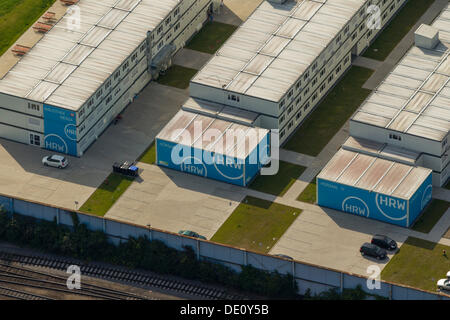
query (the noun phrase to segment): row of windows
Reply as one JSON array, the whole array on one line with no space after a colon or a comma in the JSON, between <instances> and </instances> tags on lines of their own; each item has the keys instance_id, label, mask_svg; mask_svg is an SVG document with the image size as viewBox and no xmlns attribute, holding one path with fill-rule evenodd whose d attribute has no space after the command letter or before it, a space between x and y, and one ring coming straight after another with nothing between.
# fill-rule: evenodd
<instances>
[{"instance_id":1,"label":"row of windows","mask_svg":"<svg viewBox=\"0 0 450 320\"><path fill-rule=\"evenodd\" d=\"M239 102L240 102L240 97L236 95L229 94L228 96L228 100Z\"/></svg>"},{"instance_id":2,"label":"row of windows","mask_svg":"<svg viewBox=\"0 0 450 320\"><path fill-rule=\"evenodd\" d=\"M89 111L93 106L96 98L98 100L102 97L104 90L103 92L103 88L100 88L95 95L95 100L93 96L87 103L86 108ZM130 64L128 60L122 67L122 68L117 70L114 74L113 76L115 81L119 78L121 74L121 70L125 72L125 71L129 66ZM112 84L112 80L110 79L106 81L104 86L107 91L110 88ZM83 108L79 110L78 114L80 118L84 116L85 112L85 108ZM130 57L133 62L137 59L138 55L139 54L135 53ZM142 47L146 48L146 44L141 45L141 49ZM120 90L120 85L116 91L116 95L118 90L119 92Z\"/></svg>"},{"instance_id":3,"label":"row of windows","mask_svg":"<svg viewBox=\"0 0 450 320\"><path fill-rule=\"evenodd\" d=\"M302 108L298 110L295 116L295 120L299 120L303 112L307 113L311 106L311 103L315 104L315 103L318 98L318 92L315 92L311 98L311 100L305 103L305 104ZM291 105L287 110L287 112L280 117L279 121L280 127L285 120L287 115L288 117L294 110L294 105ZM334 79L335 75L338 76L342 69L342 65L340 64L336 67L335 72L332 72L328 79L328 85ZM292 127L294 123L293 118L287 126L288 130ZM301 96L296 101L296 108L298 108L301 102ZM280 133L280 138L282 138L285 134L286 129L282 129ZM320 87L320 92L324 91L326 87L325 83ZM344 65L349 63L349 57L344 58ZM308 92L310 88L307 88L306 92Z\"/></svg>"},{"instance_id":4,"label":"row of windows","mask_svg":"<svg viewBox=\"0 0 450 320\"><path fill-rule=\"evenodd\" d=\"M318 61L316 61L311 67L311 71L313 72L317 69L319 65ZM326 71L326 67L324 66L320 72L319 75L320 79L321 78L325 75ZM303 80L307 83L309 76L309 71L306 71L303 76ZM295 85L296 90L299 90L302 81L300 78ZM293 89L292 89L288 92L287 97L287 99L290 99L293 95ZM315 78L311 81L312 86L314 87L319 79ZM279 108L282 109L285 105L285 99L280 102ZM331 60L337 55L339 50L335 52L330 53L332 54L331 55L330 60ZM354 32L352 41L356 38L358 32ZM339 35L336 40L336 44L337 43L341 40L341 35ZM306 95L309 91L307 88L303 95ZM326 65L326 60L324 60L322 65ZM347 25L347 30L349 30ZM344 32L346 32L345 29Z\"/></svg>"},{"instance_id":5,"label":"row of windows","mask_svg":"<svg viewBox=\"0 0 450 320\"><path fill-rule=\"evenodd\" d=\"M393 140L401 141L402 139L403 138L399 135L395 134L389 134L389 138Z\"/></svg>"},{"instance_id":6,"label":"row of windows","mask_svg":"<svg viewBox=\"0 0 450 320\"><path fill-rule=\"evenodd\" d=\"M40 111L40 105L33 103L28 103L28 109L38 111Z\"/></svg>"}]
</instances>

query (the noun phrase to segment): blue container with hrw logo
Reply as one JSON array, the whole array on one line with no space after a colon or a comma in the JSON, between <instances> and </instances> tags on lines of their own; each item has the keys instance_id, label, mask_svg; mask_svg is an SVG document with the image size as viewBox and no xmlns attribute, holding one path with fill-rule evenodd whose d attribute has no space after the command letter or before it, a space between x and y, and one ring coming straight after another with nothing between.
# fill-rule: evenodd
<instances>
[{"instance_id":1,"label":"blue container with hrw logo","mask_svg":"<svg viewBox=\"0 0 450 320\"><path fill-rule=\"evenodd\" d=\"M156 137L156 161L158 165L184 172L241 186L247 186L258 174L269 153L269 131L265 129L254 128L215 118L181 110Z\"/></svg>"},{"instance_id":2,"label":"blue container with hrw logo","mask_svg":"<svg viewBox=\"0 0 450 320\"><path fill-rule=\"evenodd\" d=\"M410 227L428 204L431 200L432 188L432 171L425 168L412 166L349 151L341 149L316 178L317 190L317 201L318 205L334 209L359 216L374 219L404 227Z\"/></svg>"},{"instance_id":3,"label":"blue container with hrw logo","mask_svg":"<svg viewBox=\"0 0 450 320\"><path fill-rule=\"evenodd\" d=\"M43 110L44 118L44 145L46 149L70 155L77 156L77 140L76 117L76 113L73 111L56 107L50 105L44 104Z\"/></svg>"}]
</instances>

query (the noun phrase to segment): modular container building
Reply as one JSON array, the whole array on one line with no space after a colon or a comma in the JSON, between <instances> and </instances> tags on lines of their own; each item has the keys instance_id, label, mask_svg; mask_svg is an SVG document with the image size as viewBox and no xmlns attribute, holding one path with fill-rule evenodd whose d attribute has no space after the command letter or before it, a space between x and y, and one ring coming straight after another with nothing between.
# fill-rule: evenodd
<instances>
[{"instance_id":1,"label":"modular container building","mask_svg":"<svg viewBox=\"0 0 450 320\"><path fill-rule=\"evenodd\" d=\"M212 0L81 0L58 21L52 27L0 80L0 137L67 154L79 156L93 143L115 118L135 97L151 79L150 67L153 61L166 46L170 46L172 54L184 44L202 25L207 18L207 14Z\"/></svg>"},{"instance_id":2,"label":"modular container building","mask_svg":"<svg viewBox=\"0 0 450 320\"><path fill-rule=\"evenodd\" d=\"M360 55L406 0L388 0L380 1L358 0L321 0L313 1L288 0L284 1L262 1L258 7L213 56L190 82L190 96L221 103L260 114L260 126L269 129L279 129L280 144L284 143L351 65L351 55ZM367 22L379 13L378 26L372 26Z\"/></svg>"},{"instance_id":3,"label":"modular container building","mask_svg":"<svg viewBox=\"0 0 450 320\"><path fill-rule=\"evenodd\" d=\"M320 173L317 177L317 201L318 205L338 210L367 218L374 219L404 227L410 227L431 200L432 192L432 170L421 167L413 166L347 150L340 149Z\"/></svg>"},{"instance_id":4,"label":"modular container building","mask_svg":"<svg viewBox=\"0 0 450 320\"><path fill-rule=\"evenodd\" d=\"M450 125L450 5L447 5L438 18L428 27L430 35L429 44L425 44L422 40L418 41L403 57L391 72L358 109L350 121L350 136L368 139L393 146L410 150L421 154L422 166L433 169L433 186L443 186L450 177L449 137Z\"/></svg>"},{"instance_id":5,"label":"modular container building","mask_svg":"<svg viewBox=\"0 0 450 320\"><path fill-rule=\"evenodd\" d=\"M270 153L270 138L269 131L206 115L180 110L156 137L156 163L161 166L241 186L247 186L259 173L261 168L266 162Z\"/></svg>"}]
</instances>

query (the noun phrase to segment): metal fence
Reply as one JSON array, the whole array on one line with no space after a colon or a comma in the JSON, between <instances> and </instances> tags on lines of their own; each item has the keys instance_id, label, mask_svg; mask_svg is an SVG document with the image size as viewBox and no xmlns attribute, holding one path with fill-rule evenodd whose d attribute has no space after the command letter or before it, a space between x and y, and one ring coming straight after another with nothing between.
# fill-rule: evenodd
<instances>
[{"instance_id":1,"label":"metal fence","mask_svg":"<svg viewBox=\"0 0 450 320\"><path fill-rule=\"evenodd\" d=\"M223 264L237 271L241 271L241 266L250 265L261 270L272 271L277 271L282 274L288 273L293 275L299 289L299 294L304 294L309 289L313 295L334 288L341 291L346 288L355 288L358 284L368 293L395 300L431 300L450 299L450 297L441 293L430 292L402 285L381 281L379 289L367 289L367 278L360 276L298 261L293 261L216 243L190 238L166 231L140 226L83 213L77 212L80 223L85 224L89 230L101 230L106 233L111 241L117 244L121 241L125 241L130 237L146 236L151 240L158 240L175 249L182 250L183 246L191 246L199 259L203 259ZM58 224L73 226L72 215L75 211L17 198L0 195L0 205L8 211L35 218L50 221L56 220Z\"/></svg>"}]
</instances>

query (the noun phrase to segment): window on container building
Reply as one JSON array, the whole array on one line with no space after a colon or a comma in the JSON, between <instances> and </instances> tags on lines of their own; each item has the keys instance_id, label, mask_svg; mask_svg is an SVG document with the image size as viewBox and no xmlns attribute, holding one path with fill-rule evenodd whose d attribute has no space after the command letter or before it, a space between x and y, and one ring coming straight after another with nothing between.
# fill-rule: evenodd
<instances>
[{"instance_id":1,"label":"window on container building","mask_svg":"<svg viewBox=\"0 0 450 320\"><path fill-rule=\"evenodd\" d=\"M395 140L401 141L402 140L401 136L394 134L389 134L389 138Z\"/></svg>"},{"instance_id":2,"label":"window on container building","mask_svg":"<svg viewBox=\"0 0 450 320\"><path fill-rule=\"evenodd\" d=\"M304 76L305 82L307 80L309 76L309 72L306 72Z\"/></svg>"}]
</instances>

